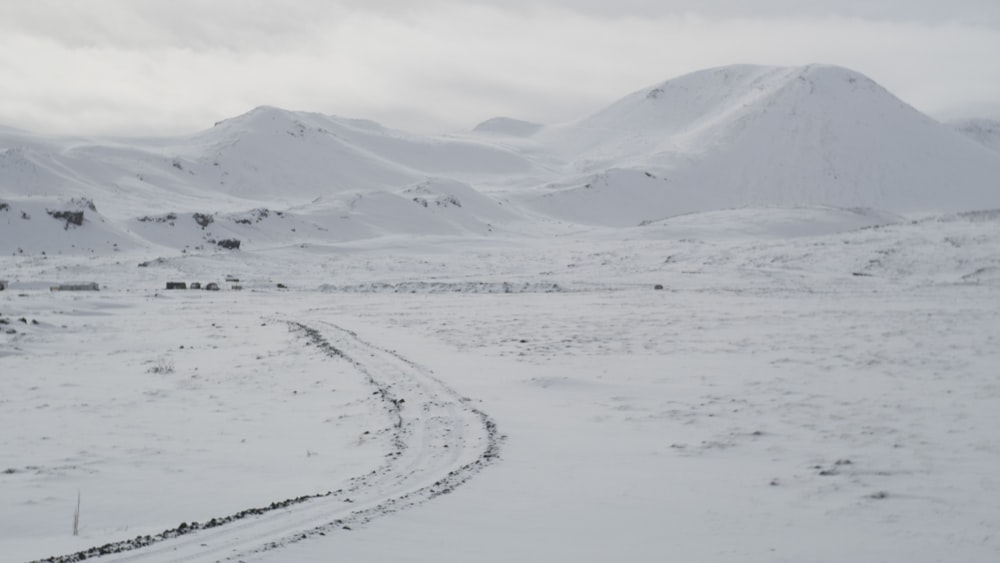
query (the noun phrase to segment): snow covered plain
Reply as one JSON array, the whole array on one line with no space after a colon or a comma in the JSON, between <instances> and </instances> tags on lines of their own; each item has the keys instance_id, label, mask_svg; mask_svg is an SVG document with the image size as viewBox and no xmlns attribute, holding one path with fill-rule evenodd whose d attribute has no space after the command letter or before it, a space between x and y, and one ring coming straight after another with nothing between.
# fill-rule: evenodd
<instances>
[{"instance_id":1,"label":"snow covered plain","mask_svg":"<svg viewBox=\"0 0 1000 563\"><path fill-rule=\"evenodd\" d=\"M445 240L402 254L396 246L316 250L291 248L248 256L180 257L137 269L136 257L20 259L8 263L12 286L0 296L2 316L17 333L3 336L3 494L2 550L11 561L41 559L231 515L285 499L335 493L222 526L104 559L154 561L226 559L251 561L399 560L423 561L686 560L713 561L993 561L1000 553L999 439L1000 285L1000 219L994 215L951 216L876 228L779 239L700 233L700 238L660 237L656 226L593 232L548 240ZM407 496L480 459L493 440L479 412L496 422L499 459L486 459L469 482ZM228 273L240 276L244 291L162 291L161 279L220 280ZM47 284L68 279L97 279L100 293L49 293ZM394 413L369 376L400 399L405 433L394 433ZM734 229L758 213L721 211L714 222ZM70 535L78 492L81 498L80 537Z\"/></svg>"},{"instance_id":2,"label":"snow covered plain","mask_svg":"<svg viewBox=\"0 0 1000 563\"><path fill-rule=\"evenodd\" d=\"M3 561L457 561L1000 561L1000 379L1000 190L1000 154L983 124L946 126L920 114L860 74L814 64L798 69L738 66L695 73L634 94L579 122L550 127L500 117L463 134L427 139L366 122L263 107L187 138L118 140L43 137L0 128L0 278L10 283L0 295L0 548ZM219 292L163 289L170 281L220 283ZM51 285L96 281L100 292L50 292Z\"/></svg>"}]
</instances>

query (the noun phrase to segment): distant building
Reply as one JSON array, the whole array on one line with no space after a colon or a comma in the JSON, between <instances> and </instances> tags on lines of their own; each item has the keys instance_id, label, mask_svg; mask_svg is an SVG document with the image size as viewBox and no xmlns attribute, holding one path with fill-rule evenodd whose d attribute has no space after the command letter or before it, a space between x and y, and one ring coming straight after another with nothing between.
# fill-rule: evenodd
<instances>
[{"instance_id":1,"label":"distant building","mask_svg":"<svg viewBox=\"0 0 1000 563\"><path fill-rule=\"evenodd\" d=\"M7 280L0 280L0 291L2 291L6 289L8 283Z\"/></svg>"},{"instance_id":2,"label":"distant building","mask_svg":"<svg viewBox=\"0 0 1000 563\"><path fill-rule=\"evenodd\" d=\"M50 287L51 291L99 291L99 285L95 282L87 282L83 283L73 283L61 284Z\"/></svg>"}]
</instances>

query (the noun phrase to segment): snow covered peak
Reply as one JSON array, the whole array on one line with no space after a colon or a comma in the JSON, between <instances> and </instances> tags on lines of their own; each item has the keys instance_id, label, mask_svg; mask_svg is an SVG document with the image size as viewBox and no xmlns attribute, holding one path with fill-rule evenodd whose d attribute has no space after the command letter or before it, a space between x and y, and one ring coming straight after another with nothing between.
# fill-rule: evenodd
<instances>
[{"instance_id":1,"label":"snow covered peak","mask_svg":"<svg viewBox=\"0 0 1000 563\"><path fill-rule=\"evenodd\" d=\"M273 119L285 117L295 114L296 112L274 106L266 105L262 105L256 107L241 115L232 119L240 120L243 119Z\"/></svg>"},{"instance_id":2,"label":"snow covered peak","mask_svg":"<svg viewBox=\"0 0 1000 563\"><path fill-rule=\"evenodd\" d=\"M633 93L581 121L565 126L580 147L588 145L587 133L607 139L607 134L619 131L631 136L637 133L675 134L760 112L779 105L800 106L806 97L818 97L823 107L848 106L860 97L863 103L887 103L893 106L905 105L866 76L851 70L831 65L812 64L800 67L737 65L714 68L691 73Z\"/></svg>"},{"instance_id":3,"label":"snow covered peak","mask_svg":"<svg viewBox=\"0 0 1000 563\"><path fill-rule=\"evenodd\" d=\"M543 125L527 121L506 117L495 117L478 124L473 130L474 132L517 137L528 137L539 131Z\"/></svg>"},{"instance_id":4,"label":"snow covered peak","mask_svg":"<svg viewBox=\"0 0 1000 563\"><path fill-rule=\"evenodd\" d=\"M294 111L267 105L257 107L241 115L217 122L214 127L202 132L201 136L238 135L236 136L285 134L295 137L303 137L309 131L321 133L337 133L355 131L366 133L392 133L380 124L371 120L346 118L313 112Z\"/></svg>"},{"instance_id":5,"label":"snow covered peak","mask_svg":"<svg viewBox=\"0 0 1000 563\"><path fill-rule=\"evenodd\" d=\"M696 72L633 93L585 119L546 130L539 136L569 162L577 177L558 186L564 191L547 194L539 203L546 211L574 221L620 225L684 213L734 207L768 205L828 205L844 207L868 207L898 211L958 210L1000 206L995 178L1000 177L1000 157L916 110L859 72L831 65L815 65L799 67L728 66Z\"/></svg>"},{"instance_id":6,"label":"snow covered peak","mask_svg":"<svg viewBox=\"0 0 1000 563\"><path fill-rule=\"evenodd\" d=\"M213 127L220 128L224 128L241 127L245 128L269 123L280 122L290 122L296 120L297 112L292 111L272 106L262 105L264 106L258 106L244 113L215 123Z\"/></svg>"}]
</instances>

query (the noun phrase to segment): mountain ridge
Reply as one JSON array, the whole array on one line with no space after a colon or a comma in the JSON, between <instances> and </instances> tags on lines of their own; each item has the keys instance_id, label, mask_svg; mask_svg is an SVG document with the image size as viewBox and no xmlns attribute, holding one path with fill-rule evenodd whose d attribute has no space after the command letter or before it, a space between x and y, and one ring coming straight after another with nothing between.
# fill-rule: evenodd
<instances>
[{"instance_id":1,"label":"mountain ridge","mask_svg":"<svg viewBox=\"0 0 1000 563\"><path fill-rule=\"evenodd\" d=\"M543 224L624 227L684 214L743 207L814 206L879 209L891 213L924 213L1000 208L1000 153L966 128L941 124L916 110L863 74L835 65L816 64L797 67L733 65L694 72L638 90L572 123L545 126L511 118L493 118L462 134L425 136L389 129L373 121L261 106L190 135L161 138L113 139L39 135L0 127L0 202L37 200L87 198L98 203L102 221L118 224L124 234L150 230L140 217L195 214L239 217L256 209L289 212L305 224L319 225L311 237L333 241L404 233L478 236L510 230L547 232ZM20 236L17 221L7 220L2 234L14 245ZM160 244L171 240L166 230L152 237ZM304 236L298 227L285 236L295 241ZM183 237L188 247L205 237ZM266 238L280 240L277 231Z\"/></svg>"}]
</instances>

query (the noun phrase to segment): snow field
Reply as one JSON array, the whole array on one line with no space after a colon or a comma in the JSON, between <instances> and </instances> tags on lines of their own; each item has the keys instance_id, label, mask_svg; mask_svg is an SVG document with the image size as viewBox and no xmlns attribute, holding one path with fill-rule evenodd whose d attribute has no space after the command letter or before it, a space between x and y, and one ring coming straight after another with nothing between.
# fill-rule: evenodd
<instances>
[{"instance_id":1,"label":"snow field","mask_svg":"<svg viewBox=\"0 0 1000 563\"><path fill-rule=\"evenodd\" d=\"M350 324L379 333L410 358L439 364L439 373L477 397L509 436L502 462L449 497L360 530L294 546L265 560L323 561L331 552L349 558L431 561L664 560L743 561L934 561L960 554L967 561L991 561L1000 550L995 538L998 483L994 471L1000 451L994 435L1000 391L992 379L1000 337L992 291L967 288L883 294L850 290L811 297L728 292L590 292L558 295L350 296L339 314L359 317Z\"/></svg>"},{"instance_id":2,"label":"snow field","mask_svg":"<svg viewBox=\"0 0 1000 563\"><path fill-rule=\"evenodd\" d=\"M332 364L293 333L285 322L264 315L279 312L249 309L226 296L204 292L152 296L59 294L45 291L15 299L22 315L39 325L13 325L20 332L6 343L18 351L4 357L3 426L11 430L3 435L3 504L16 508L4 522L6 553L24 554L17 560L52 555L139 535L154 534L184 522L202 521L293 497L336 489L341 482L380 465L391 420L376 408L365 381L345 365ZM78 491L82 498L80 538L67 535Z\"/></svg>"},{"instance_id":3,"label":"snow field","mask_svg":"<svg viewBox=\"0 0 1000 563\"><path fill-rule=\"evenodd\" d=\"M855 226L859 216L806 210L718 212L709 228L694 219L615 231L594 230L547 239L376 241L217 255L169 257L138 269L139 255L7 259L11 288L0 296L0 313L18 333L2 335L2 410L4 466L0 490L15 511L4 512L2 547L21 561L61 554L226 515L304 494L351 491L123 553L107 560L156 561L189 560L328 561L332 555L355 560L468 561L659 561L667 557L702 561L995 560L997 553L998 388L994 376L1000 348L994 215L949 216L815 236L739 236L751 224L784 228L826 218ZM504 439L499 461L449 487L436 484L490 447L477 412L490 416ZM242 278L243 292L163 292L162 280L217 280L230 273ZM400 414L415 417L396 435L391 410L366 382L367 376L395 378L391 398L405 398ZM48 284L71 279L97 279L105 289L97 294L50 293ZM81 537L69 535L77 490L83 497ZM290 321L317 332L314 340Z\"/></svg>"}]
</instances>

